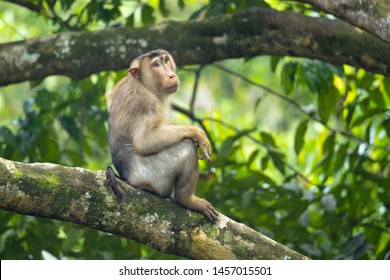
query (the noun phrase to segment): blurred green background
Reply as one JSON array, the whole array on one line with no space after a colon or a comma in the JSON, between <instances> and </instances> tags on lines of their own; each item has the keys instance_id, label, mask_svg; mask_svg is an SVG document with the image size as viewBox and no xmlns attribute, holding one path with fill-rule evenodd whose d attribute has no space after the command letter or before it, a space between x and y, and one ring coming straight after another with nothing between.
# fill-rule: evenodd
<instances>
[{"instance_id":1,"label":"blurred green background","mask_svg":"<svg viewBox=\"0 0 390 280\"><path fill-rule=\"evenodd\" d=\"M389 210L390 206L390 112L390 79L383 76L349 66L336 66L320 61L301 58L261 56L247 60L232 59L205 66L191 65L180 68L178 74L182 82L181 89L171 98L174 104L194 113L209 133L214 148L212 164L202 162L197 193L208 200L222 213L237 221L245 224L279 242L314 259L388 259L390 254ZM104 94L128 71L105 71L77 81L61 76L52 76L38 82L27 82L0 87L0 157L23 162L51 162L69 166L79 166L94 170L103 169L111 163L107 137L107 111ZM184 21L240 11L254 5L318 16L327 16L306 5L282 1L240 1L236 0L214 1L123 1L119 0L27 1L43 8L37 12L4 1L0 2L0 43L22 40L72 30L96 30L121 26L138 27L170 20ZM173 259L177 256L162 254L143 245L105 233L63 222L0 211L0 259ZM171 120L176 123L197 124L188 115L174 112Z\"/></svg>"}]
</instances>

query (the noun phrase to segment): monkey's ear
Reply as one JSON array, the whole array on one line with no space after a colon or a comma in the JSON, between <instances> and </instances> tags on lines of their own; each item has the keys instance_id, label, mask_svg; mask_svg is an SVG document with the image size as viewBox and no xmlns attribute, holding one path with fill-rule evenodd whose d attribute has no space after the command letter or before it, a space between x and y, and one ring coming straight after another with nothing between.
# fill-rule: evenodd
<instances>
[{"instance_id":1,"label":"monkey's ear","mask_svg":"<svg viewBox=\"0 0 390 280\"><path fill-rule=\"evenodd\" d=\"M140 79L141 70L140 72L139 68L135 67L131 67L133 68L129 68L128 72L136 79Z\"/></svg>"}]
</instances>

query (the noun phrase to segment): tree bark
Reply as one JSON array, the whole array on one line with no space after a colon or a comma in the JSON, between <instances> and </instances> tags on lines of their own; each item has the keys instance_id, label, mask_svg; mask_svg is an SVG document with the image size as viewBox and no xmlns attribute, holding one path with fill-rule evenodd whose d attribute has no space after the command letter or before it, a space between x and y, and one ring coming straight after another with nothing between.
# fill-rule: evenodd
<instances>
[{"instance_id":1,"label":"tree bark","mask_svg":"<svg viewBox=\"0 0 390 280\"><path fill-rule=\"evenodd\" d=\"M303 15L266 9L252 8L234 15L225 15L201 21L171 22L140 28L119 28L88 32L76 32L66 33L0 45L0 86L25 81L42 79L50 75L64 75L77 79L105 70L116 70L128 68L131 59L142 53L157 48L163 48L172 52L178 65L195 64L207 64L223 59L269 55L294 56L320 59L335 64L348 64L386 75L390 75L390 45L368 33L339 20L331 20L324 18L311 18Z\"/></svg>"},{"instance_id":2,"label":"tree bark","mask_svg":"<svg viewBox=\"0 0 390 280\"><path fill-rule=\"evenodd\" d=\"M0 158L0 209L30 215L61 220L89 227L137 241L164 252L195 259L309 259L304 256L274 241L246 226L238 223L221 214L216 223L211 223L202 214L193 212L175 203L146 192L141 191L119 182L127 195L126 203L119 204L107 184L104 171L92 171L80 168L74 168L46 163L40 163L28 164L15 162Z\"/></svg>"},{"instance_id":3,"label":"tree bark","mask_svg":"<svg viewBox=\"0 0 390 280\"><path fill-rule=\"evenodd\" d=\"M388 0L311 0L298 0L301 2L308 3L320 9L321 10L336 16L377 36L388 43L390 43L390 4Z\"/></svg>"}]
</instances>

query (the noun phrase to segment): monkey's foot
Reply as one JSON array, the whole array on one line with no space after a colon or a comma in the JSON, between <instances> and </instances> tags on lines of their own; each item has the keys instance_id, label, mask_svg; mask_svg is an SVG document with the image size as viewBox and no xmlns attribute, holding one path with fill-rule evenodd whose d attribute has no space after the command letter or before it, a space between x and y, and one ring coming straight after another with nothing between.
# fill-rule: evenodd
<instances>
[{"instance_id":1,"label":"monkey's foot","mask_svg":"<svg viewBox=\"0 0 390 280\"><path fill-rule=\"evenodd\" d=\"M191 209L198 211L204 214L208 219L212 221L216 221L218 218L218 213L214 208L211 203L204 199L196 197L197 196L192 196L191 200L190 201L186 206Z\"/></svg>"},{"instance_id":2,"label":"monkey's foot","mask_svg":"<svg viewBox=\"0 0 390 280\"><path fill-rule=\"evenodd\" d=\"M200 211L205 215L212 221L216 221L218 218L218 213L214 208L212 205L212 204L205 200L206 204L203 211Z\"/></svg>"}]
</instances>

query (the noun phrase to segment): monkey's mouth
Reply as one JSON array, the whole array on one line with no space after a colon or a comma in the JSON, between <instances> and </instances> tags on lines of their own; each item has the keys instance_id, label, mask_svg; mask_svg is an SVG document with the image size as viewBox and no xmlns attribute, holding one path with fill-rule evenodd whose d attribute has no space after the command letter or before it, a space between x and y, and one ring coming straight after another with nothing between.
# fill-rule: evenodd
<instances>
[{"instance_id":1,"label":"monkey's mouth","mask_svg":"<svg viewBox=\"0 0 390 280\"><path fill-rule=\"evenodd\" d=\"M179 87L179 85L177 84L175 84L171 86L166 88L166 91L172 93L176 91Z\"/></svg>"}]
</instances>

